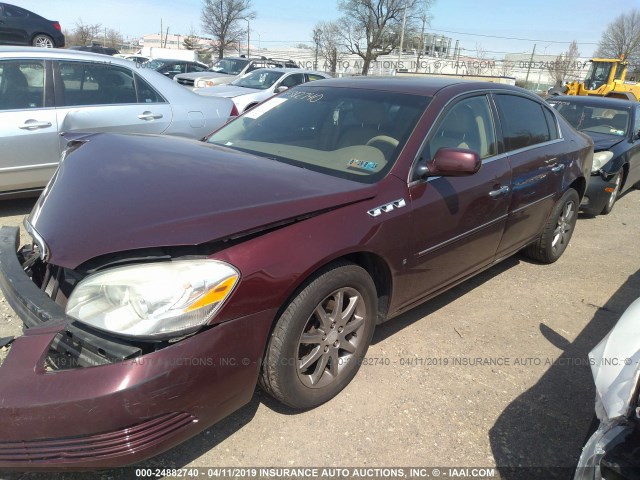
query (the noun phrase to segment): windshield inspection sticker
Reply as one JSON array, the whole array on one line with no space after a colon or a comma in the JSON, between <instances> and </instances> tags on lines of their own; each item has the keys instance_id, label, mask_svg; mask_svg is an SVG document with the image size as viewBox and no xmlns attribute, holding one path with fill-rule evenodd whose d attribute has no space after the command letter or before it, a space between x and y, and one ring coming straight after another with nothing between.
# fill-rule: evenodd
<instances>
[{"instance_id":1,"label":"windshield inspection sticker","mask_svg":"<svg viewBox=\"0 0 640 480\"><path fill-rule=\"evenodd\" d=\"M375 171L379 165L377 163L355 159L350 159L348 162L348 168L353 169L360 169L368 171Z\"/></svg>"}]
</instances>

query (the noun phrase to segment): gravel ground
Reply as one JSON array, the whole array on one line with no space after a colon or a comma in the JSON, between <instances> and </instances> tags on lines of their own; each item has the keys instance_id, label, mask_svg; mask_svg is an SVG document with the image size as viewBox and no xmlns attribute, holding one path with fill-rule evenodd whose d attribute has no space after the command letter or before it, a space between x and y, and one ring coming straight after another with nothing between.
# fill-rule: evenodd
<instances>
[{"instance_id":1,"label":"gravel ground","mask_svg":"<svg viewBox=\"0 0 640 480\"><path fill-rule=\"evenodd\" d=\"M610 216L580 217L571 244L562 259L553 265L538 265L520 256L513 257L422 306L378 328L364 364L354 381L336 398L319 408L301 413L284 408L258 390L248 405L184 444L141 465L152 468L201 467L310 466L326 467L405 466L496 467L503 478L532 478L532 471L510 470L515 467L572 467L576 462L593 414L594 390L589 367L584 364L588 351L604 336L631 301L640 296L640 257L635 249L640 238L640 191L632 191L621 198ZM127 477L123 469L93 473L38 474L0 473L0 479L102 479ZM18 225L34 201L3 202L0 213L2 223ZM19 334L20 322L2 298L0 302L0 337ZM540 478L568 478L569 470L549 469Z\"/></svg>"}]
</instances>

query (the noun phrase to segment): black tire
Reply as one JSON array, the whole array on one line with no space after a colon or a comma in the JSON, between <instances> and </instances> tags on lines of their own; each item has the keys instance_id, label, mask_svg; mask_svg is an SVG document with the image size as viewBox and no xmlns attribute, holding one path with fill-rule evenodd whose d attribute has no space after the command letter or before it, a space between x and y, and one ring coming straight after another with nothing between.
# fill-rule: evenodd
<instances>
[{"instance_id":1,"label":"black tire","mask_svg":"<svg viewBox=\"0 0 640 480\"><path fill-rule=\"evenodd\" d=\"M53 40L50 36L43 34L37 34L32 40L32 46L36 47L49 48L53 48L54 44Z\"/></svg>"},{"instance_id":2,"label":"black tire","mask_svg":"<svg viewBox=\"0 0 640 480\"><path fill-rule=\"evenodd\" d=\"M610 193L610 196L601 213L603 215L609 214L612 210L619 195L622 182L622 171L620 171L614 176L613 181L615 184L614 191Z\"/></svg>"},{"instance_id":3,"label":"black tire","mask_svg":"<svg viewBox=\"0 0 640 480\"><path fill-rule=\"evenodd\" d=\"M377 300L375 284L368 273L362 267L346 262L340 262L323 269L313 276L290 303L277 321L268 343L259 380L261 387L274 398L293 408L306 409L321 405L337 395L355 376L370 344L377 317ZM334 308L339 300L341 304L339 309Z\"/></svg>"},{"instance_id":4,"label":"black tire","mask_svg":"<svg viewBox=\"0 0 640 480\"><path fill-rule=\"evenodd\" d=\"M540 262L549 264L554 262L559 259L568 245L574 230L577 219L579 204L580 202L578 194L574 189L570 188L563 195L553 208L551 213L539 238L533 243L524 249L524 253L529 257Z\"/></svg>"}]
</instances>

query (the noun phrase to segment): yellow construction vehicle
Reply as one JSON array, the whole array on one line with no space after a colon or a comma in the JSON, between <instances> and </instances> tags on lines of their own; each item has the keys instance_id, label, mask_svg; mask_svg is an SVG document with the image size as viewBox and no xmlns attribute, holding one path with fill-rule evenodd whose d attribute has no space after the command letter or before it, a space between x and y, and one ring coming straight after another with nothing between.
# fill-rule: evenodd
<instances>
[{"instance_id":1,"label":"yellow construction vehicle","mask_svg":"<svg viewBox=\"0 0 640 480\"><path fill-rule=\"evenodd\" d=\"M631 100L640 101L640 83L633 82L625 80L628 63L622 59L611 59L595 58L589 61L591 64L583 82L576 81L569 83L563 87L554 87L549 93L555 95L565 94L566 95L587 95L613 97Z\"/></svg>"}]
</instances>

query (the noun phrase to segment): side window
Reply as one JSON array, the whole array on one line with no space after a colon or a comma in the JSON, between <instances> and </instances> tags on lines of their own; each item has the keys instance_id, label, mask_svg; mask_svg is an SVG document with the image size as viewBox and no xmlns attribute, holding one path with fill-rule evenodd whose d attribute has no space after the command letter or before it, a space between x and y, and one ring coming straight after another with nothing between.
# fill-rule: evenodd
<instances>
[{"instance_id":1,"label":"side window","mask_svg":"<svg viewBox=\"0 0 640 480\"><path fill-rule=\"evenodd\" d=\"M36 60L0 61L0 110L29 109L44 107L44 96L45 90L44 85L45 71L44 62Z\"/></svg>"},{"instance_id":2,"label":"side window","mask_svg":"<svg viewBox=\"0 0 640 480\"><path fill-rule=\"evenodd\" d=\"M4 8L4 13L6 17L17 18L24 18L28 17L28 13L27 11L17 7L10 5L5 5Z\"/></svg>"},{"instance_id":3,"label":"side window","mask_svg":"<svg viewBox=\"0 0 640 480\"><path fill-rule=\"evenodd\" d=\"M464 99L460 101L451 108L439 124L434 134L428 142L428 157L432 158L440 148L463 148L472 150L478 153L481 158L486 158L496 154L495 132L490 109L487 97L483 95Z\"/></svg>"},{"instance_id":4,"label":"side window","mask_svg":"<svg viewBox=\"0 0 640 480\"><path fill-rule=\"evenodd\" d=\"M137 91L138 103L166 103L166 100L149 85L140 75L137 74L135 75Z\"/></svg>"},{"instance_id":5,"label":"side window","mask_svg":"<svg viewBox=\"0 0 640 480\"><path fill-rule=\"evenodd\" d=\"M495 97L501 119L506 151L510 151L542 143L550 140L551 136L542 105L534 101L521 96L513 95L497 94Z\"/></svg>"},{"instance_id":6,"label":"side window","mask_svg":"<svg viewBox=\"0 0 640 480\"><path fill-rule=\"evenodd\" d=\"M60 62L59 67L64 93L63 106L82 106L136 103L136 93L134 83L133 73L127 69L113 65L102 63L68 62Z\"/></svg>"},{"instance_id":7,"label":"side window","mask_svg":"<svg viewBox=\"0 0 640 480\"><path fill-rule=\"evenodd\" d=\"M555 116L553 114L549 109L543 107L543 111L546 118L551 140L554 140L558 138L558 128Z\"/></svg>"},{"instance_id":8,"label":"side window","mask_svg":"<svg viewBox=\"0 0 640 480\"><path fill-rule=\"evenodd\" d=\"M280 86L283 86L291 88L292 87L300 84L304 82L304 75L302 74L292 74L287 77L281 82Z\"/></svg>"},{"instance_id":9,"label":"side window","mask_svg":"<svg viewBox=\"0 0 640 480\"><path fill-rule=\"evenodd\" d=\"M318 80L325 79L325 77L319 75L313 74L308 74L308 81L314 81Z\"/></svg>"}]
</instances>

